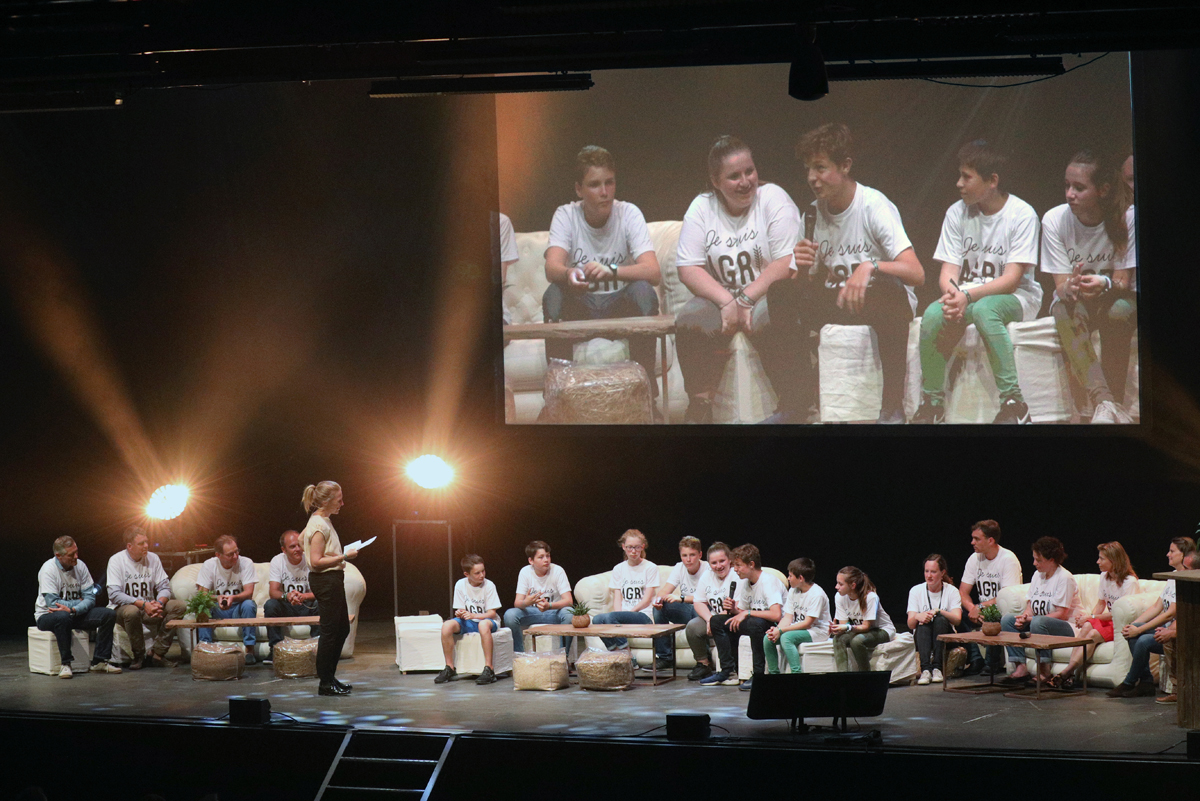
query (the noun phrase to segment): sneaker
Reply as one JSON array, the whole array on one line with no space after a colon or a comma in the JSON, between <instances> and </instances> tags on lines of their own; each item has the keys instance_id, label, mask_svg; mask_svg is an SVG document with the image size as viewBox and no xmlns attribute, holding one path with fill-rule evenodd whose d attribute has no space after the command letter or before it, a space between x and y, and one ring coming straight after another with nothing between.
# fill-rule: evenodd
<instances>
[{"instance_id":1,"label":"sneaker","mask_svg":"<svg viewBox=\"0 0 1200 801\"><path fill-rule=\"evenodd\" d=\"M61 667L58 677L61 679L72 679L73 673L70 664L63 663Z\"/></svg>"},{"instance_id":2,"label":"sneaker","mask_svg":"<svg viewBox=\"0 0 1200 801\"><path fill-rule=\"evenodd\" d=\"M780 425L803 424L805 421L803 413L792 411L787 411L781 409L762 420L759 425Z\"/></svg>"},{"instance_id":3,"label":"sneaker","mask_svg":"<svg viewBox=\"0 0 1200 801\"><path fill-rule=\"evenodd\" d=\"M245 665L250 666L256 664L257 660L254 654L250 651L245 651Z\"/></svg>"},{"instance_id":4,"label":"sneaker","mask_svg":"<svg viewBox=\"0 0 1200 801\"><path fill-rule=\"evenodd\" d=\"M475 681L476 685L485 685L493 683L497 680L494 672L491 667L485 666L480 674Z\"/></svg>"},{"instance_id":5,"label":"sneaker","mask_svg":"<svg viewBox=\"0 0 1200 801\"><path fill-rule=\"evenodd\" d=\"M435 684L443 684L448 682L454 680L457 674L455 669L447 664L440 673L434 679Z\"/></svg>"},{"instance_id":6,"label":"sneaker","mask_svg":"<svg viewBox=\"0 0 1200 801\"><path fill-rule=\"evenodd\" d=\"M1003 402L999 411L992 424L1004 424L1027 425L1032 423L1027 404L1023 401L1015 398L1009 398Z\"/></svg>"},{"instance_id":7,"label":"sneaker","mask_svg":"<svg viewBox=\"0 0 1200 801\"><path fill-rule=\"evenodd\" d=\"M690 672L687 677L687 681L699 681L713 675L713 672L709 664L698 663Z\"/></svg>"},{"instance_id":8,"label":"sneaker","mask_svg":"<svg viewBox=\"0 0 1200 801\"><path fill-rule=\"evenodd\" d=\"M931 683L931 672L926 670L922 671L916 683L922 686L927 685Z\"/></svg>"},{"instance_id":9,"label":"sneaker","mask_svg":"<svg viewBox=\"0 0 1200 801\"><path fill-rule=\"evenodd\" d=\"M88 672L97 673L118 674L122 673L122 669L116 665L106 661L102 661L91 665Z\"/></svg>"},{"instance_id":10,"label":"sneaker","mask_svg":"<svg viewBox=\"0 0 1200 801\"><path fill-rule=\"evenodd\" d=\"M700 680L701 686L714 686L723 685L732 678L735 683L739 683L729 670L723 670L712 674Z\"/></svg>"},{"instance_id":11,"label":"sneaker","mask_svg":"<svg viewBox=\"0 0 1200 801\"><path fill-rule=\"evenodd\" d=\"M145 659L142 663L142 667L151 668L173 668L177 666L176 662L167 658L163 655L151 653Z\"/></svg>"},{"instance_id":12,"label":"sneaker","mask_svg":"<svg viewBox=\"0 0 1200 801\"><path fill-rule=\"evenodd\" d=\"M1106 696L1110 698L1127 698L1134 697L1137 693L1137 689L1135 685L1122 683L1117 685L1107 692Z\"/></svg>"},{"instance_id":13,"label":"sneaker","mask_svg":"<svg viewBox=\"0 0 1200 801\"><path fill-rule=\"evenodd\" d=\"M1092 416L1091 424L1133 424L1133 418L1123 409L1113 401L1106 400L1096 405L1095 409Z\"/></svg>"},{"instance_id":14,"label":"sneaker","mask_svg":"<svg viewBox=\"0 0 1200 801\"><path fill-rule=\"evenodd\" d=\"M933 669L931 679L932 683L943 683L944 679L943 672L937 668Z\"/></svg>"},{"instance_id":15,"label":"sneaker","mask_svg":"<svg viewBox=\"0 0 1200 801\"><path fill-rule=\"evenodd\" d=\"M712 424L713 420L712 404L711 399L705 399L697 397L691 397L684 418L684 424Z\"/></svg>"},{"instance_id":16,"label":"sneaker","mask_svg":"<svg viewBox=\"0 0 1200 801\"><path fill-rule=\"evenodd\" d=\"M735 671L729 671L729 677L722 681L721 684L725 686L738 686L742 683Z\"/></svg>"},{"instance_id":17,"label":"sneaker","mask_svg":"<svg viewBox=\"0 0 1200 801\"><path fill-rule=\"evenodd\" d=\"M753 676L752 678L748 679L740 684L739 689L741 691L750 692L752 689Z\"/></svg>"},{"instance_id":18,"label":"sneaker","mask_svg":"<svg viewBox=\"0 0 1200 801\"><path fill-rule=\"evenodd\" d=\"M951 649L947 657L947 674L953 677L959 674L968 659L968 655L965 647L956 647Z\"/></svg>"},{"instance_id":19,"label":"sneaker","mask_svg":"<svg viewBox=\"0 0 1200 801\"><path fill-rule=\"evenodd\" d=\"M912 418L911 423L915 425L933 425L945 423L945 411L944 406L934 404L928 399L923 399L920 406Z\"/></svg>"},{"instance_id":20,"label":"sneaker","mask_svg":"<svg viewBox=\"0 0 1200 801\"><path fill-rule=\"evenodd\" d=\"M892 409L882 409L877 420L877 424L884 425L905 425L907 421L904 409L900 406Z\"/></svg>"},{"instance_id":21,"label":"sneaker","mask_svg":"<svg viewBox=\"0 0 1200 801\"><path fill-rule=\"evenodd\" d=\"M674 666L674 661L666 657L660 657L655 660L655 668L660 671L671 670Z\"/></svg>"},{"instance_id":22,"label":"sneaker","mask_svg":"<svg viewBox=\"0 0 1200 801\"><path fill-rule=\"evenodd\" d=\"M1177 703L1177 694L1173 693L1164 696L1156 697L1156 703L1167 705Z\"/></svg>"}]
</instances>

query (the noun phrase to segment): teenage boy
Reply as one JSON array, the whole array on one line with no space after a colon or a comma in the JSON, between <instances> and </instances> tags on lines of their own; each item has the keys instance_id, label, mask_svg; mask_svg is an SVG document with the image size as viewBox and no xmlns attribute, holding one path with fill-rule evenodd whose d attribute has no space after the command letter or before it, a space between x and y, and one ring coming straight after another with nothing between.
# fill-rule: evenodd
<instances>
[{"instance_id":1,"label":"teenage boy","mask_svg":"<svg viewBox=\"0 0 1200 801\"><path fill-rule=\"evenodd\" d=\"M616 200L615 160L609 151L597 146L586 146L577 154L575 191L579 200L558 207L551 222L548 247L544 254L546 277L550 284L543 297L544 322L658 315L659 303L655 288L661 281L660 267L642 212L632 203ZM629 338L630 357L645 368L655 394L655 338L646 336ZM572 361L573 343L569 340L547 339L545 357Z\"/></svg>"},{"instance_id":2,"label":"teenage boy","mask_svg":"<svg viewBox=\"0 0 1200 801\"><path fill-rule=\"evenodd\" d=\"M1013 348L1006 326L1012 322L1035 319L1041 307L1042 289L1033 276L1038 259L1039 223L1037 214L1028 203L1001 189L1001 178L1007 159L989 142L978 139L960 148L958 187L961 197L946 213L934 260L941 263L939 286L942 296L923 312L920 337L920 355L922 370L922 402L912 422L924 424L944 423L944 392L947 360L969 324L975 324L986 350L1002 406L992 422L1000 424L1029 424L1032 420L1018 384Z\"/></svg>"},{"instance_id":3,"label":"teenage boy","mask_svg":"<svg viewBox=\"0 0 1200 801\"><path fill-rule=\"evenodd\" d=\"M724 600L732 598L734 589L731 585L738 578L731 568L731 552L729 546L719 541L711 544L707 552L707 562L710 569L699 581L693 596L696 615L686 626L685 634L696 661L696 666L688 675L688 681L699 681L714 674L710 663L709 638L713 635L711 621L716 616L725 614Z\"/></svg>"},{"instance_id":4,"label":"teenage boy","mask_svg":"<svg viewBox=\"0 0 1200 801\"><path fill-rule=\"evenodd\" d=\"M917 309L914 287L924 284L924 270L907 236L896 206L882 193L851 178L853 140L847 125L829 123L803 135L795 151L806 167L808 183L816 199L806 217L815 223L811 233L795 245L792 281L776 281L768 290L771 309L786 309L787 320L800 319L797 345L807 354L812 342L811 333L819 333L825 324L868 325L876 331L884 382L878 423L904 424L905 420L903 405L909 325ZM810 357L801 359L806 400L815 396L816 388Z\"/></svg>"},{"instance_id":5,"label":"teenage boy","mask_svg":"<svg viewBox=\"0 0 1200 801\"><path fill-rule=\"evenodd\" d=\"M965 565L960 586L961 605L964 614L963 625L969 630L980 630L982 622L979 611L982 607L995 605L998 592L1005 587L1023 584L1021 564L1013 551L1000 546L1001 530L996 520L986 519L973 524L971 532L971 542L974 552ZM992 674L1003 673L1004 653L1000 647L989 648L987 668L979 648L973 642L967 645L969 664L963 674L972 675L987 671ZM972 587L978 591L979 603L974 603L971 598Z\"/></svg>"},{"instance_id":6,"label":"teenage boy","mask_svg":"<svg viewBox=\"0 0 1200 801\"><path fill-rule=\"evenodd\" d=\"M656 624L680 623L687 624L698 615L694 606L696 589L700 581L709 570L709 566L702 558L701 542L697 537L685 536L679 542L680 561L675 565L653 601L653 617ZM666 637L655 638L656 658L656 668L662 670L673 668L672 652Z\"/></svg>"},{"instance_id":7,"label":"teenage boy","mask_svg":"<svg viewBox=\"0 0 1200 801\"><path fill-rule=\"evenodd\" d=\"M478 686L496 682L493 659L493 632L501 623L497 611L501 606L495 584L487 579L484 563L480 555L468 554L460 562L464 577L456 583L454 591L455 617L443 623L441 634L441 641L446 667L434 678L437 685L458 679L454 663L454 644L456 637L470 633L479 633L486 666L475 681Z\"/></svg>"},{"instance_id":8,"label":"teenage boy","mask_svg":"<svg viewBox=\"0 0 1200 801\"><path fill-rule=\"evenodd\" d=\"M544 541L534 540L526 546L525 551L529 564L520 570L513 607L505 611L502 624L512 632L515 652L524 652L523 632L526 627L537 624L570 624L572 619L571 607L574 602L567 575L561 567L552 563L550 548ZM569 647L568 638L562 638L564 649Z\"/></svg>"},{"instance_id":9,"label":"teenage boy","mask_svg":"<svg viewBox=\"0 0 1200 801\"><path fill-rule=\"evenodd\" d=\"M706 686L739 684L737 663L739 638L744 635L750 638L752 653L754 675L764 674L766 666L763 643L766 631L781 620L785 591L783 583L772 575L763 573L759 549L751 544L745 544L734 549L731 555L733 569L739 579L735 602L727 597L723 603L724 614L714 615L711 621L712 633L722 670L700 681ZM741 683L741 690L750 692L753 678Z\"/></svg>"},{"instance_id":10,"label":"teenage boy","mask_svg":"<svg viewBox=\"0 0 1200 801\"><path fill-rule=\"evenodd\" d=\"M828 639L831 619L829 598L825 591L815 583L815 563L810 558L800 557L788 564L788 577L789 589L783 609L783 616L779 625L769 628L763 643L768 671L773 674L780 673L776 644L782 647L792 673L803 673L799 649L801 643L823 642Z\"/></svg>"}]
</instances>

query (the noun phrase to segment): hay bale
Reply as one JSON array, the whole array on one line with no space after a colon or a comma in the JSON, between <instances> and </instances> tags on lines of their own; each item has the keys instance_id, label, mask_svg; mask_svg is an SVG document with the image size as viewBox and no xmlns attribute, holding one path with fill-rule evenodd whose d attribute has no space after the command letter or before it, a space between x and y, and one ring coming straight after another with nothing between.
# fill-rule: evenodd
<instances>
[{"instance_id":1,"label":"hay bale","mask_svg":"<svg viewBox=\"0 0 1200 801\"><path fill-rule=\"evenodd\" d=\"M240 679L245 668L245 654L241 645L229 643L198 643L193 650L191 660L192 680L209 681L228 681Z\"/></svg>"},{"instance_id":2,"label":"hay bale","mask_svg":"<svg viewBox=\"0 0 1200 801\"><path fill-rule=\"evenodd\" d=\"M544 390L545 405L537 421L543 423L572 424L648 424L653 422L650 380L641 365L628 361L604 365L583 365L552 359L545 375Z\"/></svg>"},{"instance_id":3,"label":"hay bale","mask_svg":"<svg viewBox=\"0 0 1200 801\"><path fill-rule=\"evenodd\" d=\"M576 662L576 670L579 676L580 687L591 690L606 691L623 690L632 687L634 674L632 658L629 650L603 651L589 648Z\"/></svg>"},{"instance_id":4,"label":"hay bale","mask_svg":"<svg viewBox=\"0 0 1200 801\"><path fill-rule=\"evenodd\" d=\"M273 650L274 670L276 678L307 678L316 676L316 656L319 640L315 638L301 640L286 638L275 645Z\"/></svg>"},{"instance_id":5,"label":"hay bale","mask_svg":"<svg viewBox=\"0 0 1200 801\"><path fill-rule=\"evenodd\" d=\"M560 650L551 652L536 652L516 653L513 657L513 681L515 690L529 690L552 691L569 687L569 677L566 653Z\"/></svg>"}]
</instances>

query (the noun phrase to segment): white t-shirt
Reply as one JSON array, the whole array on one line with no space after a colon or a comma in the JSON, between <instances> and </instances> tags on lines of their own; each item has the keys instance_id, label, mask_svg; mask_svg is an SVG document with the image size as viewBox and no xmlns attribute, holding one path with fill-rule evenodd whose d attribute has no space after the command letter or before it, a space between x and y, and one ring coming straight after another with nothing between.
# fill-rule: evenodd
<instances>
[{"instance_id":1,"label":"white t-shirt","mask_svg":"<svg viewBox=\"0 0 1200 801\"><path fill-rule=\"evenodd\" d=\"M1058 274L1070 274L1076 262L1083 261L1083 274L1101 274L1111 278L1115 270L1136 269L1135 212L1131 205L1125 215L1129 238L1125 253L1119 259L1115 253L1115 248L1107 234L1103 223L1093 226L1084 226L1065 203L1048 211L1043 217L1042 230L1041 268L1045 273Z\"/></svg>"},{"instance_id":2,"label":"white t-shirt","mask_svg":"<svg viewBox=\"0 0 1200 801\"><path fill-rule=\"evenodd\" d=\"M617 600L612 611L632 610L639 604L648 591L660 585L658 566L648 560L644 559L635 567L630 566L628 562L623 562L614 567L610 577L609 588L617 590Z\"/></svg>"},{"instance_id":3,"label":"white t-shirt","mask_svg":"<svg viewBox=\"0 0 1200 801\"><path fill-rule=\"evenodd\" d=\"M309 584L309 567L306 559L302 558L298 565L292 565L285 554L281 552L273 557L269 565L268 578L269 582L276 582L280 584L285 597L290 592L294 590L304 594L311 592Z\"/></svg>"},{"instance_id":4,"label":"white t-shirt","mask_svg":"<svg viewBox=\"0 0 1200 801\"><path fill-rule=\"evenodd\" d=\"M896 630L889 616L882 607L877 593L871 591L866 598L866 613L862 611L859 601L850 599L848 595L837 594L835 598L835 617L839 620L847 620L853 627L869 622L871 628L878 628L887 631L891 640L896 636Z\"/></svg>"},{"instance_id":5,"label":"white t-shirt","mask_svg":"<svg viewBox=\"0 0 1200 801\"><path fill-rule=\"evenodd\" d=\"M825 288L832 290L841 289L856 267L863 262L873 258L879 261L894 261L899 254L912 246L904 228L897 208L884 194L872 188L858 183L852 202L842 213L834 215L829 212L826 201L820 200L813 203L817 210L814 239L818 246L819 277L823 277ZM916 295L913 287L906 286L911 308L916 311Z\"/></svg>"},{"instance_id":6,"label":"white t-shirt","mask_svg":"<svg viewBox=\"0 0 1200 801\"><path fill-rule=\"evenodd\" d=\"M470 613L483 614L494 609L500 609L501 605L495 585L490 579L485 579L482 585L478 587L471 585L470 580L465 577L456 582L454 592L454 610L464 610Z\"/></svg>"},{"instance_id":7,"label":"white t-shirt","mask_svg":"<svg viewBox=\"0 0 1200 801\"><path fill-rule=\"evenodd\" d=\"M1118 585L1105 574L1101 575L1099 583L1099 596L1104 599L1107 611L1111 611L1113 604L1125 596L1136 594L1140 591L1140 584L1138 579L1131 575L1127 576L1122 584Z\"/></svg>"},{"instance_id":8,"label":"white t-shirt","mask_svg":"<svg viewBox=\"0 0 1200 801\"><path fill-rule=\"evenodd\" d=\"M499 230L500 258L501 262L511 262L519 260L519 255L515 241L515 235L513 226L510 218L505 213L499 213Z\"/></svg>"},{"instance_id":9,"label":"white t-shirt","mask_svg":"<svg viewBox=\"0 0 1200 801\"><path fill-rule=\"evenodd\" d=\"M700 581L706 573L711 572L711 568L706 561L701 560L696 574L690 574L682 562L677 562L670 573L666 582L676 588L675 593L682 598L694 597Z\"/></svg>"},{"instance_id":10,"label":"white t-shirt","mask_svg":"<svg viewBox=\"0 0 1200 801\"><path fill-rule=\"evenodd\" d=\"M602 228L594 228L586 222L581 200L559 206L554 215L550 228L548 247L560 247L567 252L567 267L572 268L581 267L593 261L606 265L625 265L634 263L638 256L654 249L643 214L634 204L614 199L609 219ZM610 293L619 290L621 282L610 279L589 283L587 292Z\"/></svg>"},{"instance_id":11,"label":"white t-shirt","mask_svg":"<svg viewBox=\"0 0 1200 801\"><path fill-rule=\"evenodd\" d=\"M787 589L783 582L771 574L764 571L760 575L758 581L752 584L747 580L740 581L737 590L737 605L739 609L753 611L766 611L777 604L782 607L787 593Z\"/></svg>"},{"instance_id":12,"label":"white t-shirt","mask_svg":"<svg viewBox=\"0 0 1200 801\"><path fill-rule=\"evenodd\" d=\"M566 593L571 592L571 587L564 569L553 562L544 577L538 577L532 565L527 565L519 571L516 594L527 596L535 592L540 593L549 603L555 603Z\"/></svg>"},{"instance_id":13,"label":"white t-shirt","mask_svg":"<svg viewBox=\"0 0 1200 801\"><path fill-rule=\"evenodd\" d=\"M734 570L729 570L723 579L710 569L700 580L694 594L695 599L707 605L712 614L724 614L723 601L730 596L730 582L739 581Z\"/></svg>"},{"instance_id":14,"label":"white t-shirt","mask_svg":"<svg viewBox=\"0 0 1200 801\"><path fill-rule=\"evenodd\" d=\"M1042 290L1034 275L1038 261L1039 223L1037 215L1031 205L1010 193L1003 208L991 216L982 213L977 205L968 206L961 200L952 205L946 212L934 260L960 265L958 283L961 288L984 284L1002 276L1004 267L1007 263L1021 263L1035 266L1024 269L1021 280L1014 294L1020 302L1026 322L1035 319L1040 310Z\"/></svg>"},{"instance_id":15,"label":"white t-shirt","mask_svg":"<svg viewBox=\"0 0 1200 801\"><path fill-rule=\"evenodd\" d=\"M43 595L52 593L65 601L78 601L83 599L83 593L95 584L86 565L81 559L71 570L63 570L61 564L56 557L52 557L40 567L38 575L38 593L35 603L35 620L50 611Z\"/></svg>"},{"instance_id":16,"label":"white t-shirt","mask_svg":"<svg viewBox=\"0 0 1200 801\"><path fill-rule=\"evenodd\" d=\"M783 609L785 616L790 615L792 623L801 622L808 617L814 617L816 621L807 629L814 642L820 642L828 639L831 620L829 597L819 585L813 584L805 593L795 588L790 588Z\"/></svg>"},{"instance_id":17,"label":"white t-shirt","mask_svg":"<svg viewBox=\"0 0 1200 801\"><path fill-rule=\"evenodd\" d=\"M1031 613L1035 616L1044 616L1053 613L1056 607L1065 607L1071 611L1066 621L1074 626L1074 617L1082 609L1076 581L1072 573L1060 565L1048 580L1039 570L1035 572L1029 587L1028 596Z\"/></svg>"},{"instance_id":18,"label":"white t-shirt","mask_svg":"<svg viewBox=\"0 0 1200 801\"><path fill-rule=\"evenodd\" d=\"M1174 579L1168 579L1161 595L1162 609L1164 613L1168 610L1170 605L1176 602L1176 584Z\"/></svg>"},{"instance_id":19,"label":"white t-shirt","mask_svg":"<svg viewBox=\"0 0 1200 801\"><path fill-rule=\"evenodd\" d=\"M958 589L943 582L941 590L937 592L929 591L926 583L923 582L912 587L909 591L907 613L921 613L939 610L945 612L961 609L961 596Z\"/></svg>"},{"instance_id":20,"label":"white t-shirt","mask_svg":"<svg viewBox=\"0 0 1200 801\"><path fill-rule=\"evenodd\" d=\"M754 202L744 215L736 218L728 214L716 192L706 192L694 198L683 220L677 251L677 264L703 266L718 282L733 292L753 282L768 264L790 254L801 234L800 213L788 193L776 185L767 183L759 186Z\"/></svg>"},{"instance_id":21,"label":"white t-shirt","mask_svg":"<svg viewBox=\"0 0 1200 801\"><path fill-rule=\"evenodd\" d=\"M256 574L254 564L250 558L239 556L238 563L231 569L227 570L221 566L219 558L214 556L204 562L197 576L196 583L202 588L210 590L219 595L235 595L242 592L245 586L252 583L256 583Z\"/></svg>"},{"instance_id":22,"label":"white t-shirt","mask_svg":"<svg viewBox=\"0 0 1200 801\"><path fill-rule=\"evenodd\" d=\"M127 550L123 549L111 556L108 562L105 577L108 590L110 608L115 608L121 605L133 603L138 599L156 602L159 597L170 595L168 578L157 554L148 551L140 562L133 561Z\"/></svg>"},{"instance_id":23,"label":"white t-shirt","mask_svg":"<svg viewBox=\"0 0 1200 801\"><path fill-rule=\"evenodd\" d=\"M975 586L978 592L980 604L995 599L1001 589L1022 584L1022 570L1019 560L1011 550L1000 546L996 559L986 560L982 554L974 553L969 557L963 572L962 583Z\"/></svg>"}]
</instances>

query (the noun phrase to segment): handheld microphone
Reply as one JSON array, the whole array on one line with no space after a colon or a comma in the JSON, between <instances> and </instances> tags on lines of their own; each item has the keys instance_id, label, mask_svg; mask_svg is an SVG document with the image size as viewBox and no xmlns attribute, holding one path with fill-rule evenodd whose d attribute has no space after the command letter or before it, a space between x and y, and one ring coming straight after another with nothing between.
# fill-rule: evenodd
<instances>
[{"instance_id":1,"label":"handheld microphone","mask_svg":"<svg viewBox=\"0 0 1200 801\"><path fill-rule=\"evenodd\" d=\"M815 234L816 209L814 205L810 205L805 209L803 217L804 233L804 238L811 242ZM815 260L808 272L810 278L816 275L818 268L818 264Z\"/></svg>"},{"instance_id":2,"label":"handheld microphone","mask_svg":"<svg viewBox=\"0 0 1200 801\"><path fill-rule=\"evenodd\" d=\"M737 585L737 581L731 581L729 589L729 599L732 600L735 598L735 593Z\"/></svg>"}]
</instances>

